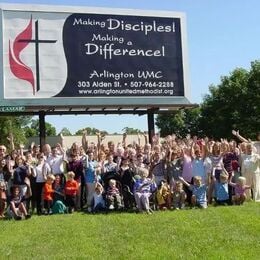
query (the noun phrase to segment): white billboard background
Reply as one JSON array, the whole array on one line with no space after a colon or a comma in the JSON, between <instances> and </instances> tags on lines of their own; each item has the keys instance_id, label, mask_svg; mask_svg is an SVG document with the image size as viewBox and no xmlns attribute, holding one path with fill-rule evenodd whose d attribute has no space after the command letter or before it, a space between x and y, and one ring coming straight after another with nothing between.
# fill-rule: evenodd
<instances>
[{"instance_id":1,"label":"white billboard background","mask_svg":"<svg viewBox=\"0 0 260 260\"><path fill-rule=\"evenodd\" d=\"M11 99L49 98L60 92L64 86L67 76L67 68L63 45L62 38L62 31L65 19L71 14L65 13L57 13L5 11L3 18L3 39L4 75L4 98ZM9 58L9 40L11 49L12 49L15 38L27 27L30 21L32 16L32 38L34 41L35 35L35 21L38 20L39 28L39 40L56 40L56 43L39 43L40 86L40 90L34 94L32 86L28 81L17 78L10 69ZM23 63L32 70L35 78L36 78L35 47L35 43L30 43L20 52L20 58Z\"/></svg>"}]
</instances>

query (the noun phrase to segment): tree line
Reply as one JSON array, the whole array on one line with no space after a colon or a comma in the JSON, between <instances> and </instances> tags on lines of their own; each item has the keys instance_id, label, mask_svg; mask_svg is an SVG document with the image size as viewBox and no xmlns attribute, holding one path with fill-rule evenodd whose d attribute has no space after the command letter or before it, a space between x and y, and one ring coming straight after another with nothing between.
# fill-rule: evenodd
<instances>
[{"instance_id":1,"label":"tree line","mask_svg":"<svg viewBox=\"0 0 260 260\"><path fill-rule=\"evenodd\" d=\"M198 107L191 109L180 109L169 114L159 114L156 118L156 124L162 137L174 133L178 136L183 137L188 134L192 135L213 137L218 139L223 137L227 138L231 138L231 129L239 129L242 134L253 139L260 131L260 60L252 62L249 70L241 68L234 69L228 76L221 77L219 85L209 85L209 94L205 95L202 102ZM28 137L39 136L39 120L26 116L12 117L0 116L0 143L8 145L11 138L16 145L25 142ZM91 135L100 132L103 136L109 133L95 128L87 127L77 131L74 135L82 135L84 131ZM55 127L46 121L46 136L53 136L57 135ZM138 129L129 127L125 127L122 131L128 134L137 134L142 132ZM65 136L73 135L65 126L60 132Z\"/></svg>"},{"instance_id":2,"label":"tree line","mask_svg":"<svg viewBox=\"0 0 260 260\"><path fill-rule=\"evenodd\" d=\"M251 66L249 70L238 68L232 71L230 75L221 77L220 83L217 85L209 85L209 94L205 95L201 104L197 108L189 109L181 109L170 114L162 114L158 115L156 123L157 126L160 130L161 136L165 136L174 133L179 136L184 137L188 134L200 136L205 136L212 137L219 139L223 137L228 138L232 137L231 129L239 129L241 133L249 138L254 139L260 131L260 60L251 63Z\"/></svg>"}]
</instances>

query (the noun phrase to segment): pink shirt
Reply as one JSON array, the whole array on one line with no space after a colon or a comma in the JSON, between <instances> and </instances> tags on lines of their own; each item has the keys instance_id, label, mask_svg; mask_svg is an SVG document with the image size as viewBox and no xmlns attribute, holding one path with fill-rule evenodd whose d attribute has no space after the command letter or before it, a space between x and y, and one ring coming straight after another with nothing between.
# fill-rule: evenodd
<instances>
[{"instance_id":1,"label":"pink shirt","mask_svg":"<svg viewBox=\"0 0 260 260\"><path fill-rule=\"evenodd\" d=\"M235 188L235 194L237 195L241 195L245 194L246 189L248 189L247 185L245 188L245 186L243 187L239 185L236 185Z\"/></svg>"},{"instance_id":2,"label":"pink shirt","mask_svg":"<svg viewBox=\"0 0 260 260\"><path fill-rule=\"evenodd\" d=\"M245 185L243 186L240 185L235 183L230 183L230 185L234 187L235 191L235 195L240 195L240 196L245 194L245 191L248 189L250 189L250 186Z\"/></svg>"}]
</instances>

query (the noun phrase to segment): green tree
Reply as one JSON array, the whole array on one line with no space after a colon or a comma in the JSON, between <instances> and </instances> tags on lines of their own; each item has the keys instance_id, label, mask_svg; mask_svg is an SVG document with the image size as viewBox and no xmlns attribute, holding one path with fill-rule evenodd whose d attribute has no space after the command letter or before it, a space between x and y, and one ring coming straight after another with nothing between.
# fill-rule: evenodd
<instances>
[{"instance_id":1,"label":"green tree","mask_svg":"<svg viewBox=\"0 0 260 260\"><path fill-rule=\"evenodd\" d=\"M31 117L25 116L18 116L20 117L12 116L0 116L0 144L4 144L5 145L10 149L12 149L10 142L8 139L13 139L13 142L16 148L17 146L18 148L19 144L22 144L26 142L26 138L25 134L24 127L30 123L31 119Z\"/></svg>"},{"instance_id":2,"label":"green tree","mask_svg":"<svg viewBox=\"0 0 260 260\"><path fill-rule=\"evenodd\" d=\"M143 132L139 129L127 127L125 127L121 130L124 132L129 135L138 134L138 133L142 133Z\"/></svg>"},{"instance_id":3,"label":"green tree","mask_svg":"<svg viewBox=\"0 0 260 260\"><path fill-rule=\"evenodd\" d=\"M206 95L201 106L201 112L200 127L205 134L217 138L225 137L232 138L231 129L239 129L243 136L254 139L260 128L260 61L251 62L251 67L249 71L240 68L236 69L227 76L221 78L221 83L216 86L212 85L209 89L211 94Z\"/></svg>"},{"instance_id":4,"label":"green tree","mask_svg":"<svg viewBox=\"0 0 260 260\"><path fill-rule=\"evenodd\" d=\"M39 119L32 119L30 124L25 127L24 129L26 137L29 138L27 137L39 136L40 133L39 128ZM47 122L45 122L46 134L46 136L56 136L56 128L51 124Z\"/></svg>"},{"instance_id":5,"label":"green tree","mask_svg":"<svg viewBox=\"0 0 260 260\"><path fill-rule=\"evenodd\" d=\"M242 135L248 138L255 139L260 128L260 61L255 61L251 63L251 67L248 71L242 68L238 68L231 72L229 76L221 77L221 82L217 86L213 85L209 86L209 94L205 96L202 103L199 108L179 110L169 114L161 114L157 116L156 123L161 132L162 137L163 136L174 133L180 136L185 136L188 132L192 135L205 135L218 139L223 137L226 138L233 138L231 131L232 129L239 130Z\"/></svg>"},{"instance_id":6,"label":"green tree","mask_svg":"<svg viewBox=\"0 0 260 260\"><path fill-rule=\"evenodd\" d=\"M64 136L72 136L72 134L68 128L64 127L65 128L61 128L63 129L59 132Z\"/></svg>"},{"instance_id":7,"label":"green tree","mask_svg":"<svg viewBox=\"0 0 260 260\"><path fill-rule=\"evenodd\" d=\"M200 129L199 128L200 112L200 108L195 108L191 109L183 109L175 111L169 114L159 114L156 118L156 124L157 126L160 130L161 136L165 136L173 133L180 137L184 137L188 134L195 135L200 135L201 133Z\"/></svg>"},{"instance_id":8,"label":"green tree","mask_svg":"<svg viewBox=\"0 0 260 260\"><path fill-rule=\"evenodd\" d=\"M103 130L101 132L99 129L88 127L81 129L77 131L76 131L75 135L83 135L84 131L85 132L89 135L97 135L95 134L99 132L104 135L108 135L108 132Z\"/></svg>"}]
</instances>

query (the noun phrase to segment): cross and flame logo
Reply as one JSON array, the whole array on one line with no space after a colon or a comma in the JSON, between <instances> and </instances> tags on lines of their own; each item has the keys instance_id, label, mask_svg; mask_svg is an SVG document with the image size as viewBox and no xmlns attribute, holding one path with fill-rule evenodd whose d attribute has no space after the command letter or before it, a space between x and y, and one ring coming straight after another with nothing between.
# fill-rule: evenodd
<instances>
[{"instance_id":1,"label":"cross and flame logo","mask_svg":"<svg viewBox=\"0 0 260 260\"><path fill-rule=\"evenodd\" d=\"M20 33L16 37L12 45L9 39L9 60L10 68L15 77L19 79L27 81L31 84L32 88L33 95L40 90L40 83L39 62L39 43L55 43L57 40L39 40L39 23L37 19L35 22L35 39L32 38L33 30L33 24L31 16L29 23L25 29ZM23 50L27 47L29 43L34 43L35 47L35 55L36 73L36 77L34 77L34 74L31 68L28 67L21 59L21 54Z\"/></svg>"}]
</instances>

